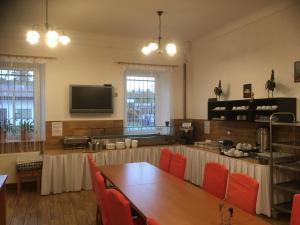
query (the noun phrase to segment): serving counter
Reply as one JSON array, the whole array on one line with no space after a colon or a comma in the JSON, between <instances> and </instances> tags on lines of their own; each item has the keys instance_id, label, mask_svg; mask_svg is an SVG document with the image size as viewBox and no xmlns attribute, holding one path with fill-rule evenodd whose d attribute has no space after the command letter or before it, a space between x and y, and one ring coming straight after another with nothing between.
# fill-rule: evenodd
<instances>
[{"instance_id":1,"label":"serving counter","mask_svg":"<svg viewBox=\"0 0 300 225\"><path fill-rule=\"evenodd\" d=\"M247 158L243 159L236 159L220 155L216 149L209 149L201 147L176 145L172 146L168 146L173 152L177 152L186 156L187 160L185 175L185 179L193 184L202 186L203 177L205 164L212 161L220 163L226 166L230 172L241 172L255 178L260 183L258 194L256 213L270 216L271 214L269 191L269 181L270 171L268 165L259 165L256 160ZM71 191L91 190L91 182L87 159L87 155L88 151L84 150L49 150L44 153L41 194L46 195L53 193L59 193ZM98 166L118 164L133 162L148 162L157 167L160 155L160 151L163 146L148 146L121 150L109 150L93 153L93 156L96 161Z\"/></svg>"}]
</instances>

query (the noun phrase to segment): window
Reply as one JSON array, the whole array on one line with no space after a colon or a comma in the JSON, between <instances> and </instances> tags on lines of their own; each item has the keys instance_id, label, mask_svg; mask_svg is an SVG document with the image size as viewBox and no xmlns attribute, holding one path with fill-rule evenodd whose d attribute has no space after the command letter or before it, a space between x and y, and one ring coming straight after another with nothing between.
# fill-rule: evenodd
<instances>
[{"instance_id":1,"label":"window","mask_svg":"<svg viewBox=\"0 0 300 225\"><path fill-rule=\"evenodd\" d=\"M154 76L132 76L128 75L126 78L126 92L127 100L126 98L127 108L126 118L127 120L127 127L131 130L147 130L155 128L155 80L156 80Z\"/></svg>"},{"instance_id":2,"label":"window","mask_svg":"<svg viewBox=\"0 0 300 225\"><path fill-rule=\"evenodd\" d=\"M162 82L162 81L166 82L162 75L159 71L135 69L130 69L125 72L125 112L124 127L126 127L125 133L130 134L144 134L155 133L159 132L158 130L158 126L165 126L165 121L169 121L170 115L170 106L169 81L166 81L168 84ZM162 114L166 114L163 117Z\"/></svg>"},{"instance_id":3,"label":"window","mask_svg":"<svg viewBox=\"0 0 300 225\"><path fill-rule=\"evenodd\" d=\"M44 117L41 115L42 111L40 109L43 96L41 90L41 76L42 66L31 63L15 63L0 62L0 122L1 142L20 140L29 141L27 140L41 139L43 135L41 127L42 126L41 119Z\"/></svg>"}]
</instances>

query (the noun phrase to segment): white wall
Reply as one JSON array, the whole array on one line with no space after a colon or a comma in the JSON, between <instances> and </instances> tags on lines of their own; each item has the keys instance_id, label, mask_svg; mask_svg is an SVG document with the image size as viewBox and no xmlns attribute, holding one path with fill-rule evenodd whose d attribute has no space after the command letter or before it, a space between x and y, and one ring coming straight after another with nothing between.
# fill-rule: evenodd
<instances>
[{"instance_id":1,"label":"white wall","mask_svg":"<svg viewBox=\"0 0 300 225\"><path fill-rule=\"evenodd\" d=\"M119 61L132 62L150 63L179 65L172 77L172 84L176 87L171 95L177 100L172 100L171 118L182 118L182 87L181 89L182 78L181 67L183 62L182 51L179 46L179 55L170 58L164 55L143 56L140 49L143 44L142 40L126 38L119 38L74 32L70 34L72 41L69 46L59 46L55 49L49 49L42 43L38 46L31 46L25 41L25 37L8 35L0 33L0 53L27 55L47 56L56 57L56 60L50 60L46 66L46 85L45 89L46 107L46 120L62 120L85 119L123 119L124 113L123 74L125 67L114 63ZM69 115L69 84L103 84L108 83L113 85L119 96L115 98L114 113L105 115L101 114L93 115Z\"/></svg>"},{"instance_id":2,"label":"white wall","mask_svg":"<svg viewBox=\"0 0 300 225\"><path fill-rule=\"evenodd\" d=\"M179 55L171 58L164 55L142 56L140 49L144 43L140 40L134 39L109 37L91 34L84 34L76 32L70 33L72 40L71 44L66 47L60 46L55 49L48 49L42 42L40 46L30 46L25 40L25 36L15 35L8 33L0 33L0 54L11 54L37 56L55 57L55 60L51 60L46 64L45 95L45 103L46 121L88 119L124 119L124 89L123 74L125 67L114 63L119 61L149 63L180 65L170 79L171 84L171 109L169 113L172 118L181 118L183 113L182 106L182 77L181 68L183 61L182 53L183 49L179 47ZM105 115L101 114L93 115L69 115L69 84L102 84L108 83L113 85L118 95L114 100L114 113ZM30 157L35 155L35 153L19 153L15 154L0 154L0 174L9 174L8 184L15 182L15 164L17 157L25 155Z\"/></svg>"},{"instance_id":3,"label":"white wall","mask_svg":"<svg viewBox=\"0 0 300 225\"><path fill-rule=\"evenodd\" d=\"M260 12L256 15L252 15L250 20L243 19L193 42L191 55L192 59L192 72L188 77L188 118L207 119L207 99L214 96L213 88L218 85L218 80L222 80L222 85L225 92L223 99L242 99L242 85L248 83L252 83L252 89L255 94L255 98L262 98L267 97L267 93L265 89L265 83L270 77L271 69L275 69L275 79L278 85L275 91L275 97L283 96L300 98L299 83L294 83L294 61L300 61L300 4L296 4L280 10ZM298 100L297 116L300 120L300 105Z\"/></svg>"}]
</instances>

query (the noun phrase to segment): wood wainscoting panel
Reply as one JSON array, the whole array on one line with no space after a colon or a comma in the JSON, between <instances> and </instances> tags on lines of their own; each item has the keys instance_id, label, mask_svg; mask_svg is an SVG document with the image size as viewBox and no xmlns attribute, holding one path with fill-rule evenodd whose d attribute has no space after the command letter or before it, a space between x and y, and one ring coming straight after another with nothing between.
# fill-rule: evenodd
<instances>
[{"instance_id":1,"label":"wood wainscoting panel","mask_svg":"<svg viewBox=\"0 0 300 225\"><path fill-rule=\"evenodd\" d=\"M62 122L63 130L62 136L52 136L52 122L59 122L57 121L46 121L46 149L59 149L63 148L63 140L64 136L86 136L109 135L123 134L123 120L71 120L67 121L58 121Z\"/></svg>"}]
</instances>

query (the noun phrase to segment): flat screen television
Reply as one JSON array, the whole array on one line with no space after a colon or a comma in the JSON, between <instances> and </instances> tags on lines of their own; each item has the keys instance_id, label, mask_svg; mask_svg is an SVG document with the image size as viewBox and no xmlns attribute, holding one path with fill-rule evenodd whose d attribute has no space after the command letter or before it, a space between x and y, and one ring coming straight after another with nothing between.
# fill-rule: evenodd
<instances>
[{"instance_id":1,"label":"flat screen television","mask_svg":"<svg viewBox=\"0 0 300 225\"><path fill-rule=\"evenodd\" d=\"M113 113L113 87L110 85L99 86L97 85L70 85L70 113Z\"/></svg>"}]
</instances>

